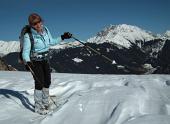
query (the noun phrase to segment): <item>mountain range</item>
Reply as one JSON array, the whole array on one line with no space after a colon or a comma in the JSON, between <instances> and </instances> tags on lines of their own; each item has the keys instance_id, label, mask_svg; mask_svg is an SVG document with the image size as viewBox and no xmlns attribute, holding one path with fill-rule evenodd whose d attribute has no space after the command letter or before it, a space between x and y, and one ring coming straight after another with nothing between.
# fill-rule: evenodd
<instances>
[{"instance_id":1,"label":"mountain range","mask_svg":"<svg viewBox=\"0 0 170 124\"><path fill-rule=\"evenodd\" d=\"M97 35L92 37L88 39L87 38L87 42L92 43L98 43L96 44L107 42L115 43L116 44L127 48L130 47L131 43L128 41L135 43L135 41L141 41L145 42L156 39L170 39L170 32L169 30L164 33L165 34L159 35L161 34L156 34L156 35L148 31L146 31L136 26L129 25L125 24L120 24L122 25L111 25L105 28L101 31L96 34ZM0 41L0 56L9 54L7 53L15 52L19 52L19 41ZM74 46L78 45L78 43L76 42L71 42L66 44L65 42L63 43L62 43L51 48L54 49L63 49ZM141 47L141 44L143 43L136 43L137 45Z\"/></svg>"},{"instance_id":2,"label":"mountain range","mask_svg":"<svg viewBox=\"0 0 170 124\"><path fill-rule=\"evenodd\" d=\"M166 43L170 38L170 31L166 31L163 35L158 34L154 34L148 31L146 31L136 26L129 25L125 24L119 25L111 25L105 28L101 31L96 34L96 36L90 38L84 43L92 48L96 50L104 56L110 57L109 58L114 61L111 64L99 55L88 49L84 45L77 42L78 41L73 41L68 43L64 42L51 48L50 55L51 55L50 59L52 68L53 71L58 72L85 73L139 73L133 70L139 70L143 69L142 73L148 71L148 66L150 69L154 67L160 66L160 58L164 58L164 55L160 54ZM15 41L11 42L7 42L1 41L0 44L0 54L3 55L3 59L9 64L13 66L19 70L24 70L18 68L15 60L17 54L19 50L19 42ZM13 59L13 61L10 60Z\"/></svg>"}]
</instances>

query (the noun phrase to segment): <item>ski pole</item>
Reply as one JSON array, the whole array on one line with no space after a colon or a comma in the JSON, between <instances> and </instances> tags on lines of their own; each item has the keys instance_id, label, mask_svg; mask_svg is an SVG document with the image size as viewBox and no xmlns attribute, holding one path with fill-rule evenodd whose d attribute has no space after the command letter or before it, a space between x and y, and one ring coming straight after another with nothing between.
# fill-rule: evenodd
<instances>
[{"instance_id":1,"label":"ski pole","mask_svg":"<svg viewBox=\"0 0 170 124\"><path fill-rule=\"evenodd\" d=\"M32 74L40 84L42 84L38 78L35 74L31 67L27 64L27 65L29 69ZM55 106L56 104L56 107L58 107L56 103L50 96L49 94L50 101L51 100L52 101Z\"/></svg>"},{"instance_id":2,"label":"ski pole","mask_svg":"<svg viewBox=\"0 0 170 124\"><path fill-rule=\"evenodd\" d=\"M72 36L73 39L79 42L89 49L96 53L97 54L101 56L108 61L112 63L113 63L113 60L112 60L98 51L89 46L83 42L76 38Z\"/></svg>"}]
</instances>

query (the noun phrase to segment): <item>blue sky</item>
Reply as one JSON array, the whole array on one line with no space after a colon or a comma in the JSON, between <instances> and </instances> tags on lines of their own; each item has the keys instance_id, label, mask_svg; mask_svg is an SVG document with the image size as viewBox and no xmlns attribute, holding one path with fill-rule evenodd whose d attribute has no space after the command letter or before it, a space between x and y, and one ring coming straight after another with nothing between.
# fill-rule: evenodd
<instances>
[{"instance_id":1,"label":"blue sky","mask_svg":"<svg viewBox=\"0 0 170 124\"><path fill-rule=\"evenodd\" d=\"M68 31L74 34L78 39L85 40L95 35L105 27L111 24L115 25L120 24L126 24L135 25L143 29L150 31L154 33L163 33L167 30L170 30L170 0L1 0L0 3L0 40L6 40L4 41L14 40L18 40L21 28L27 23L27 19L30 13L35 12L41 15L44 20L45 25L49 28L53 37L60 36L63 32Z\"/></svg>"}]
</instances>

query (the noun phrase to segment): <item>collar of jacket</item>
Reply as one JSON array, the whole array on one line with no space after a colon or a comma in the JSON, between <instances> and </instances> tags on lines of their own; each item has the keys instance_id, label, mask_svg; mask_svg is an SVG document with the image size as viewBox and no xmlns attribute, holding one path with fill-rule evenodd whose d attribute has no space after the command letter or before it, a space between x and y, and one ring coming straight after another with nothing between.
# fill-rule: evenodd
<instances>
[{"instance_id":1,"label":"collar of jacket","mask_svg":"<svg viewBox=\"0 0 170 124\"><path fill-rule=\"evenodd\" d=\"M40 33L38 33L35 29L31 27L31 32L34 34L39 34L40 35ZM45 27L43 25L43 33L42 34L46 33L45 32Z\"/></svg>"}]
</instances>

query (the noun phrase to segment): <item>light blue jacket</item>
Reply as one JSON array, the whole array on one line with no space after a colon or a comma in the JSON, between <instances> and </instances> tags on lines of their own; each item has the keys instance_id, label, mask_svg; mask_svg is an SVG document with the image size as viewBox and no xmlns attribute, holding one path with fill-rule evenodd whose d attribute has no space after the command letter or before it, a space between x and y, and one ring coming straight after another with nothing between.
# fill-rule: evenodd
<instances>
[{"instance_id":1,"label":"light blue jacket","mask_svg":"<svg viewBox=\"0 0 170 124\"><path fill-rule=\"evenodd\" d=\"M31 43L30 38L28 33L27 32L24 36L23 48L22 57L24 61L25 62L29 62L31 61L30 56L30 51L34 52L35 53L40 53L48 51L50 46L52 46L56 45L62 41L61 37L56 38L58 39L53 39L50 32L49 31L47 27L44 27L43 33L41 34L40 34L35 30L32 28L31 27L31 31L33 36L34 42L33 48L31 51Z\"/></svg>"}]
</instances>

